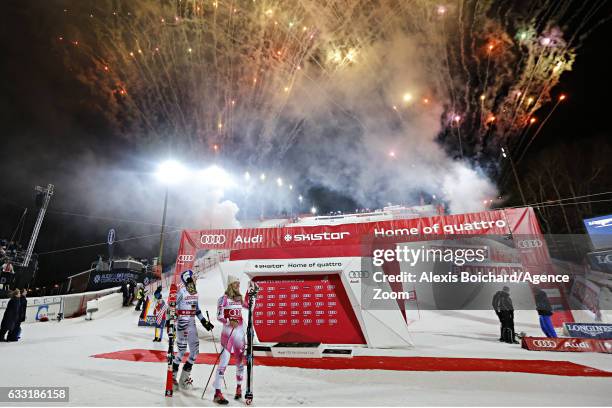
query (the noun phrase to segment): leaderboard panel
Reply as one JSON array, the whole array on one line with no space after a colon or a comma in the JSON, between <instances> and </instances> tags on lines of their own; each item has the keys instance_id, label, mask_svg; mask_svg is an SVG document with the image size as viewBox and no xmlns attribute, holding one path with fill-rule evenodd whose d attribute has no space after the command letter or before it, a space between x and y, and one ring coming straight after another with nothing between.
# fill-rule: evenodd
<instances>
[{"instance_id":1,"label":"leaderboard panel","mask_svg":"<svg viewBox=\"0 0 612 408\"><path fill-rule=\"evenodd\" d=\"M318 342L326 344L365 344L365 339L338 274L301 275L277 277L261 276L253 279L261 288L254 310L254 324L258 339L262 342Z\"/></svg>"}]
</instances>

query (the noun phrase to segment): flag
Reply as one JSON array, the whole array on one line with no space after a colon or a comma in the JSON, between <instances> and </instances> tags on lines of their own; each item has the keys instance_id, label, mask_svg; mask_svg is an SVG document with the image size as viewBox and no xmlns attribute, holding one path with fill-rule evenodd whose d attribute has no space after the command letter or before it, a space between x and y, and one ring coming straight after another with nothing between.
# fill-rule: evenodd
<instances>
[{"instance_id":1,"label":"flag","mask_svg":"<svg viewBox=\"0 0 612 408\"><path fill-rule=\"evenodd\" d=\"M163 320L165 319L165 315L168 307L166 303L162 301L163 302L161 306L160 307L159 303L155 310L156 314L156 319L157 325L160 325Z\"/></svg>"}]
</instances>

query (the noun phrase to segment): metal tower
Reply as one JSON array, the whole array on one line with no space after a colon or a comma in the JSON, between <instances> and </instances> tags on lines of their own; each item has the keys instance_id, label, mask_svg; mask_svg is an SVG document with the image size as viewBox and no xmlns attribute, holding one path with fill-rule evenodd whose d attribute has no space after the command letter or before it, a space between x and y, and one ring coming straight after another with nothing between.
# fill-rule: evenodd
<instances>
[{"instance_id":1,"label":"metal tower","mask_svg":"<svg viewBox=\"0 0 612 408\"><path fill-rule=\"evenodd\" d=\"M54 193L54 184L48 184L46 188L38 186L35 187L35 190L40 193L44 193L44 197L42 205L39 211L37 219L29 242L23 262L20 266L27 267L30 261L44 217L50 201L51 197Z\"/></svg>"}]
</instances>

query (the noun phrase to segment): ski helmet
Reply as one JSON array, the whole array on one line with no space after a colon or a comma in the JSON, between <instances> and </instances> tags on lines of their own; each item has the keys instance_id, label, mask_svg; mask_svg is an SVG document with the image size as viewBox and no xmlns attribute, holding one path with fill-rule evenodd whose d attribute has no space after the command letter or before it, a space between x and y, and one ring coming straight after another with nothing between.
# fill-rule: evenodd
<instances>
[{"instance_id":1,"label":"ski helmet","mask_svg":"<svg viewBox=\"0 0 612 408\"><path fill-rule=\"evenodd\" d=\"M189 281L193 282L193 271L189 269L182 272L181 277L182 282L186 285Z\"/></svg>"}]
</instances>

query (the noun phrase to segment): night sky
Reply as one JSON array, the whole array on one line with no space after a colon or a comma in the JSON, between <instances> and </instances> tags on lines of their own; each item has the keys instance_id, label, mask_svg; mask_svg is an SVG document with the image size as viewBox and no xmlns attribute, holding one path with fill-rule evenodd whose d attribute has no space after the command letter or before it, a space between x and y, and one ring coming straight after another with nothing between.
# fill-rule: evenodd
<instances>
[{"instance_id":1,"label":"night sky","mask_svg":"<svg viewBox=\"0 0 612 408\"><path fill-rule=\"evenodd\" d=\"M24 209L29 208L21 242L25 247L36 215L33 186L54 183L56 190L35 251L42 253L105 241L108 228L117 228L123 237L156 233L161 219L162 205L160 198L158 219L141 219L136 208L129 214L93 214L78 195L72 194L71 181L79 176L79 170L91 160L114 171L136 173L151 169L150 149L117 135L101 116L91 110L91 91L76 80L65 68L60 55L51 44L58 31L39 13L32 13L23 7L22 1L10 1L4 5L1 41L2 60L0 64L1 87L0 110L2 129L0 156L0 237L7 238L13 233ZM608 21L591 34L579 51L573 70L565 74L553 94L567 93L568 99L556 111L519 167L519 173L527 172L540 152L559 144L579 143L585 146L609 145L612 140L612 122L610 118L610 99L612 95L612 76L610 72L612 24ZM107 251L103 246L40 256L40 284L47 284L87 268L97 255ZM348 210L357 205L351 198L317 187L310 190L310 196L319 203L322 212L338 209ZM119 253L148 257L154 256L158 238L151 238L134 247L126 245L117 248ZM64 213L90 214L138 220L152 225L130 223L69 215ZM551 106L545 106L537 116L544 117ZM581 161L578 151L575 157L566 157L572 161ZM508 182L502 192L512 188ZM98 198L102 203L107 198L102 195Z\"/></svg>"}]
</instances>

